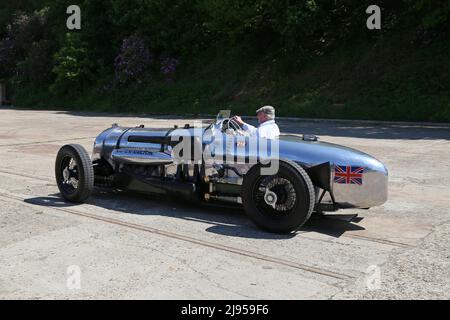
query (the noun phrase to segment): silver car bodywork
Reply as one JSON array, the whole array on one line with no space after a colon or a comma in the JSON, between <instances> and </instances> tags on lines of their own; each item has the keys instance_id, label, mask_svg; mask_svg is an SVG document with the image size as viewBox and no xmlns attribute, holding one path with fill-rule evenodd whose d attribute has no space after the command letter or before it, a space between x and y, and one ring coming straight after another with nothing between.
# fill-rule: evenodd
<instances>
[{"instance_id":1,"label":"silver car bodywork","mask_svg":"<svg viewBox=\"0 0 450 320\"><path fill-rule=\"evenodd\" d=\"M317 197L316 201L323 203L332 203L341 208L368 208L382 204L387 201L388 185L388 171L382 163L368 154L346 147L320 141L313 136L287 135L283 134L278 138L279 148L279 159L293 161L300 165L306 170L325 164L329 167L329 195L322 197ZM173 162L172 145L168 142L174 135L181 135L178 129L127 128L114 125L101 133L95 140L92 158L93 162L101 160L105 161L114 169L124 163L136 165L154 165L165 166L165 172L175 174L177 165ZM238 175L231 174L220 178L216 182L223 184L242 185L242 178L252 165L244 163L234 163L230 166L237 170ZM353 180L349 178L339 179L335 176L338 169L343 167L350 171L357 167L362 173L361 180ZM207 130L212 130L214 135L227 135L220 129L223 123L217 121L208 128L200 128L200 141ZM210 164L204 168L207 176L214 176L214 165ZM183 130L193 136L199 136L198 131L194 133L195 128L187 127ZM220 156L229 151L220 149L215 151L216 156ZM193 166L189 165L189 171L194 171ZM317 189L325 188L317 184ZM240 197L235 197L238 203ZM206 191L205 198L209 197ZM210 186L211 191L215 186Z\"/></svg>"}]
</instances>

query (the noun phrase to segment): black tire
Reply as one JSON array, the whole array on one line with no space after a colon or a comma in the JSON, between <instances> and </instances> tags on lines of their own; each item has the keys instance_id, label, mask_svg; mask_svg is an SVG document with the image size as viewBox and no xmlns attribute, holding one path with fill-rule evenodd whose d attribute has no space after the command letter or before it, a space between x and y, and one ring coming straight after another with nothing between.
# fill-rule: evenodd
<instances>
[{"instance_id":1,"label":"black tire","mask_svg":"<svg viewBox=\"0 0 450 320\"><path fill-rule=\"evenodd\" d=\"M94 187L94 169L89 154L81 145L75 144L71 144L61 147L57 155L55 165L55 175L57 184L63 198L71 202L82 203L89 197ZM74 159L72 163L70 159ZM72 165L73 169L69 169ZM70 184L69 181L73 181Z\"/></svg>"},{"instance_id":2,"label":"black tire","mask_svg":"<svg viewBox=\"0 0 450 320\"><path fill-rule=\"evenodd\" d=\"M313 211L315 203L315 190L310 178L303 168L297 164L291 161L280 161L278 173L272 176L261 176L260 172L261 166L259 165L252 167L244 177L242 192L242 198L244 209L251 220L259 227L267 231L277 233L286 233L294 231L300 228L310 217ZM269 181L266 186L274 185L272 181L280 184L273 188L278 188L277 195L277 202L272 204L272 206L268 205L264 196L261 200L261 187L265 182L263 181ZM286 203L280 203L284 199Z\"/></svg>"}]
</instances>

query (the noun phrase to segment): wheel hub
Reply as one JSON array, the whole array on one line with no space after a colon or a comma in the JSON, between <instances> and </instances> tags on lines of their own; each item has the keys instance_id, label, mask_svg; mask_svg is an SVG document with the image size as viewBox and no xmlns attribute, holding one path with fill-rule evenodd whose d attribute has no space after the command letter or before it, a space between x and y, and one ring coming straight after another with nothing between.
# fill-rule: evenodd
<instances>
[{"instance_id":1,"label":"wheel hub","mask_svg":"<svg viewBox=\"0 0 450 320\"><path fill-rule=\"evenodd\" d=\"M276 193L273 192L268 189L266 189L266 192L264 196L264 201L265 199L266 204L276 209L277 196Z\"/></svg>"},{"instance_id":2,"label":"wheel hub","mask_svg":"<svg viewBox=\"0 0 450 320\"><path fill-rule=\"evenodd\" d=\"M63 177L64 181L68 181L69 179L69 175L70 175L68 167L66 167L63 171Z\"/></svg>"},{"instance_id":3,"label":"wheel hub","mask_svg":"<svg viewBox=\"0 0 450 320\"><path fill-rule=\"evenodd\" d=\"M62 171L63 184L70 186L77 190L78 186L78 174L76 161L72 158L68 161L66 161L66 165Z\"/></svg>"},{"instance_id":4,"label":"wheel hub","mask_svg":"<svg viewBox=\"0 0 450 320\"><path fill-rule=\"evenodd\" d=\"M285 212L291 210L294 206L296 202L296 195L294 187L292 183L287 179L280 177L269 177L261 181L259 188L259 193L262 197L265 204L269 206L275 210L279 212Z\"/></svg>"}]
</instances>

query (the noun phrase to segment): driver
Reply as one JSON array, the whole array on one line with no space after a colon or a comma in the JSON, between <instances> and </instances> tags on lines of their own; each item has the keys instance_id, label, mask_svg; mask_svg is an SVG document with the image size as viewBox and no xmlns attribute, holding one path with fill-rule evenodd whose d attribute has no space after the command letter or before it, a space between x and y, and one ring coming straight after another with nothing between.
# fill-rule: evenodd
<instances>
[{"instance_id":1,"label":"driver","mask_svg":"<svg viewBox=\"0 0 450 320\"><path fill-rule=\"evenodd\" d=\"M280 133L278 125L275 122L275 108L271 106L264 106L259 109L255 111L258 119L259 125L257 128L244 122L240 116L234 116L232 119L242 126L243 130L246 131L252 135L257 135L262 138L270 139L274 139L278 137Z\"/></svg>"}]
</instances>

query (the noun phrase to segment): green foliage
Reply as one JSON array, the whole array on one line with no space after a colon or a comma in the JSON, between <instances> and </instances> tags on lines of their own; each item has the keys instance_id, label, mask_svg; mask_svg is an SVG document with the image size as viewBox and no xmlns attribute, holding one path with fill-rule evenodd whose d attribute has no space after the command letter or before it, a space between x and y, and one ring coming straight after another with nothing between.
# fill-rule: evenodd
<instances>
[{"instance_id":1,"label":"green foliage","mask_svg":"<svg viewBox=\"0 0 450 320\"><path fill-rule=\"evenodd\" d=\"M68 32L66 28L66 7L74 2L70 0L21 0L6 2L0 9L0 79L14 83L16 105L49 107L56 104L71 108L96 107L103 110L128 111L215 112L218 107L231 107L238 112L252 113L255 106L267 103L277 105L280 115L418 120L449 121L450 72L444 62L450 59L448 34L449 28L450 0L380 0L375 3L382 8L382 30L370 31L366 28L366 9L374 1L334 0L155 0L78 0L82 15L82 30ZM130 41L132 35L139 35L139 41Z\"/></svg>"},{"instance_id":2,"label":"green foliage","mask_svg":"<svg viewBox=\"0 0 450 320\"><path fill-rule=\"evenodd\" d=\"M27 56L23 61L18 62L17 67L16 65L17 72L13 79L14 84L18 86L22 86L26 84L30 84L37 87L41 86L43 84L48 84L53 80L53 76L51 72L51 67L53 63L52 55L54 51L53 44L47 40L42 40L37 42L32 43Z\"/></svg>"},{"instance_id":3,"label":"green foliage","mask_svg":"<svg viewBox=\"0 0 450 320\"><path fill-rule=\"evenodd\" d=\"M14 39L16 51L22 56L26 54L32 47L34 42L41 40L43 36L46 23L46 19L48 11L48 8L44 8L40 10L36 11L29 14L23 13L17 13L13 21L8 27L9 35L10 38Z\"/></svg>"},{"instance_id":4,"label":"green foliage","mask_svg":"<svg viewBox=\"0 0 450 320\"><path fill-rule=\"evenodd\" d=\"M2 65L2 70L6 65L7 70L0 71L1 76L7 76L12 77L15 73L15 65L23 61L29 54L33 47L35 42L39 42L43 37L43 33L48 9L45 8L40 10L29 13L18 12L13 15L11 23L6 28L6 34L0 41L0 61Z\"/></svg>"},{"instance_id":5,"label":"green foliage","mask_svg":"<svg viewBox=\"0 0 450 320\"><path fill-rule=\"evenodd\" d=\"M19 12L23 14L29 14L36 10L38 10L44 7L44 0L18 0L14 1L2 1L0 8L0 40L7 34L7 28L10 23L13 16Z\"/></svg>"},{"instance_id":6,"label":"green foliage","mask_svg":"<svg viewBox=\"0 0 450 320\"><path fill-rule=\"evenodd\" d=\"M52 62L52 55L54 51L55 45L54 41L47 40L45 36L46 35L48 8L44 8L30 13L19 12L14 15L12 21L7 27L7 32L5 37L0 42L0 60L1 64L0 71L0 77L9 78L16 86L21 86L25 83L44 83L52 80L50 74Z\"/></svg>"},{"instance_id":7,"label":"green foliage","mask_svg":"<svg viewBox=\"0 0 450 320\"><path fill-rule=\"evenodd\" d=\"M445 24L449 21L450 9L450 0L416 0L414 7L417 12L421 14L422 18L421 17L422 26L426 28L434 28L439 27Z\"/></svg>"},{"instance_id":8,"label":"green foliage","mask_svg":"<svg viewBox=\"0 0 450 320\"><path fill-rule=\"evenodd\" d=\"M80 92L89 85L92 80L93 76L91 71L92 67L92 62L88 57L86 43L82 41L80 35L77 33L67 33L65 41L60 49L54 56L55 64L53 71L56 76L54 83L51 87L51 90L58 94L76 93Z\"/></svg>"}]
</instances>

